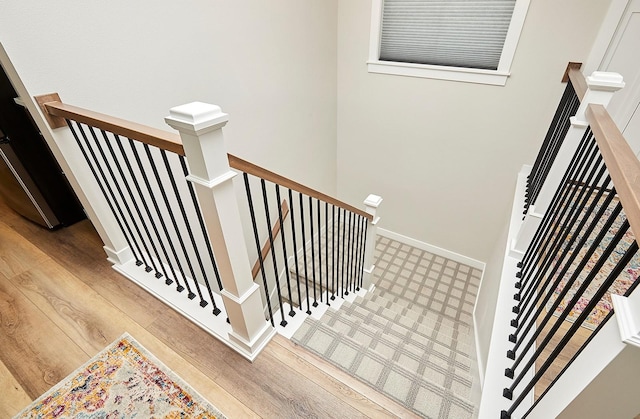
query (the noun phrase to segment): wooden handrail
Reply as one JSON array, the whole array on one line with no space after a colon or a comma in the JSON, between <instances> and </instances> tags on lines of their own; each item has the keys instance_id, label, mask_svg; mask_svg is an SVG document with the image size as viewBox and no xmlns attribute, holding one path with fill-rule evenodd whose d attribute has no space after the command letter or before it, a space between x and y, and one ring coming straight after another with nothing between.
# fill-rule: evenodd
<instances>
[{"instance_id":1,"label":"wooden handrail","mask_svg":"<svg viewBox=\"0 0 640 419\"><path fill-rule=\"evenodd\" d=\"M129 138L173 152L180 155L184 155L184 149L181 141L179 135L168 132L107 115L58 102L51 102L43 103L46 113L53 116L77 121L84 124L128 138Z\"/></svg>"},{"instance_id":2,"label":"wooden handrail","mask_svg":"<svg viewBox=\"0 0 640 419\"><path fill-rule=\"evenodd\" d=\"M604 107L598 104L591 104L587 106L586 115L608 170L636 239L640 239L640 162L631 149L629 145Z\"/></svg>"},{"instance_id":3,"label":"wooden handrail","mask_svg":"<svg viewBox=\"0 0 640 419\"><path fill-rule=\"evenodd\" d=\"M271 240L267 239L261 250L261 257L263 262L269 253L271 249ZM281 225L279 216L272 230L272 238L275 240L279 233L281 229ZM286 200L284 200L281 205L282 220L285 220L289 212L288 205ZM252 270L252 278L255 279L260 271L260 258L254 264Z\"/></svg>"},{"instance_id":4,"label":"wooden handrail","mask_svg":"<svg viewBox=\"0 0 640 419\"><path fill-rule=\"evenodd\" d=\"M62 103L57 93L34 97L52 128L58 128L66 125L64 118L74 120L103 130L167 150L180 155L186 155L179 135L140 124L70 105ZM229 166L234 169L238 170L312 197L360 215L372 221L374 216L362 210L345 203L325 194L263 168L228 153Z\"/></svg>"},{"instance_id":5,"label":"wooden handrail","mask_svg":"<svg viewBox=\"0 0 640 419\"><path fill-rule=\"evenodd\" d=\"M580 101L582 102L588 88L586 81L583 74L581 73L579 69L573 68L569 68L568 75L570 80L573 86L577 96Z\"/></svg>"},{"instance_id":6,"label":"wooden handrail","mask_svg":"<svg viewBox=\"0 0 640 419\"><path fill-rule=\"evenodd\" d=\"M569 62L566 68L561 81L564 83L568 82L570 80L578 97L581 102L587 90L587 85L585 79L583 75L580 71L582 63L576 62Z\"/></svg>"},{"instance_id":7,"label":"wooden handrail","mask_svg":"<svg viewBox=\"0 0 640 419\"><path fill-rule=\"evenodd\" d=\"M347 210L373 221L373 216L362 210L340 201L330 196L325 194L282 176L249 162L229 154L229 163L232 168L258 177L307 195L317 199Z\"/></svg>"}]
</instances>

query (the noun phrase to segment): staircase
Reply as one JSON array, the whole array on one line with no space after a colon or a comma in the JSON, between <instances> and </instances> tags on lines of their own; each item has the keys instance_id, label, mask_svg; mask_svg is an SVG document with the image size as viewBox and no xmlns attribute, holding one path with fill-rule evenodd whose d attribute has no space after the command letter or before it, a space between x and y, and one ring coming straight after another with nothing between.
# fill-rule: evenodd
<instances>
[{"instance_id":1,"label":"staircase","mask_svg":"<svg viewBox=\"0 0 640 419\"><path fill-rule=\"evenodd\" d=\"M385 237L378 237L376 245L376 270L374 291L357 297L353 302L344 302L338 311L329 308L319 321L310 316L292 337L293 341L322 357L422 416L432 418L472 418L475 414L477 379L476 364L473 358L474 350L471 314L481 276L479 270Z\"/></svg>"}]
</instances>

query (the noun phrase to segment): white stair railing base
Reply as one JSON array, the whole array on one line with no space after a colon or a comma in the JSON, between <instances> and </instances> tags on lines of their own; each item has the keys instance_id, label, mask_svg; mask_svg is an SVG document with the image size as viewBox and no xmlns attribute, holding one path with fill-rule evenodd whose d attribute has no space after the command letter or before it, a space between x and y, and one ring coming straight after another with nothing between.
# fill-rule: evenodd
<instances>
[{"instance_id":1,"label":"white stair railing base","mask_svg":"<svg viewBox=\"0 0 640 419\"><path fill-rule=\"evenodd\" d=\"M156 278L153 273L146 272L143 265L137 266L134 260L123 264L112 265L114 269L191 321L196 325L250 361L253 361L268 342L275 334L275 330L269 326L259 339L255 339L250 347L241 340L232 336L233 331L230 324L226 321L227 313L221 296L213 292L215 304L221 311L216 317L212 313L213 307L211 303L205 307L200 307L198 298L188 299L186 290L179 294L175 289L175 285L166 285L163 278Z\"/></svg>"},{"instance_id":2,"label":"white stair railing base","mask_svg":"<svg viewBox=\"0 0 640 419\"><path fill-rule=\"evenodd\" d=\"M513 343L509 342L508 337L515 330L510 325L510 321L513 317L512 308L515 303L513 296L515 292L516 273L520 270L517 266L519 259L510 256L511 246L512 241L515 240L522 223L522 211L526 186L526 179L531 167L525 166L518 175L511 215L507 243L505 247L500 286L497 299L487 363L481 374L482 380L482 397L478 411L480 419L492 419L499 418L502 410L507 410L512 403L502 395L503 389L509 387L513 381L505 376L505 369L511 366L514 362L506 357L507 350L513 349ZM516 412L524 412L533 404L533 391L530 397L526 398ZM526 382L533 377L529 371L523 381ZM476 327L476 318L474 310L474 327ZM517 414L511 417L518 417Z\"/></svg>"}]
</instances>

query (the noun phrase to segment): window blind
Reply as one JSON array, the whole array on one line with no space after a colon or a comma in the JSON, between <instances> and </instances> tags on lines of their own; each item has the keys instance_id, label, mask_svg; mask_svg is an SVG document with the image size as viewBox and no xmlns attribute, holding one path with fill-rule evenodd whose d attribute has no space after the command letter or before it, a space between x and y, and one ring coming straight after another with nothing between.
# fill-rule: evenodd
<instances>
[{"instance_id":1,"label":"window blind","mask_svg":"<svg viewBox=\"0 0 640 419\"><path fill-rule=\"evenodd\" d=\"M516 0L384 0L380 52L380 60L424 64L496 70L498 65L513 12Z\"/></svg>"}]
</instances>

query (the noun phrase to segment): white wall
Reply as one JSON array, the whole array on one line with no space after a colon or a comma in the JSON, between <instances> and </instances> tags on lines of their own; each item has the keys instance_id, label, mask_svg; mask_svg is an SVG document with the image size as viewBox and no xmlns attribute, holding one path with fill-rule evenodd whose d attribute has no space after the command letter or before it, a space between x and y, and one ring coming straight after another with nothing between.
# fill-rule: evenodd
<instances>
[{"instance_id":1,"label":"white wall","mask_svg":"<svg viewBox=\"0 0 640 419\"><path fill-rule=\"evenodd\" d=\"M531 3L507 85L502 87L367 73L366 61L368 54L371 2L367 0L340 0L338 8L338 193L340 198L352 202L360 200L368 193L376 193L386 199L380 209L382 227L479 260L487 261L508 216L514 179L522 164L533 162L564 88L560 79L568 61L585 61L610 0L585 2L578 0L538 0Z\"/></svg>"},{"instance_id":2,"label":"white wall","mask_svg":"<svg viewBox=\"0 0 640 419\"><path fill-rule=\"evenodd\" d=\"M563 419L574 419L592 417L605 417L628 418L636 417L640 412L640 400L637 396L640 383L640 350L628 344L625 349L569 404L559 417Z\"/></svg>"},{"instance_id":3,"label":"white wall","mask_svg":"<svg viewBox=\"0 0 640 419\"><path fill-rule=\"evenodd\" d=\"M286 0L256 1L191 0L183 1L128 1L118 0L106 2L64 0L53 2L26 0L1 0L0 5L0 39L29 93L34 95L57 91L65 102L168 130L163 120L171 107L196 100L218 104L232 117L225 130L231 152L329 193L336 193L336 53L337 1L318 0L306 1Z\"/></svg>"}]
</instances>

